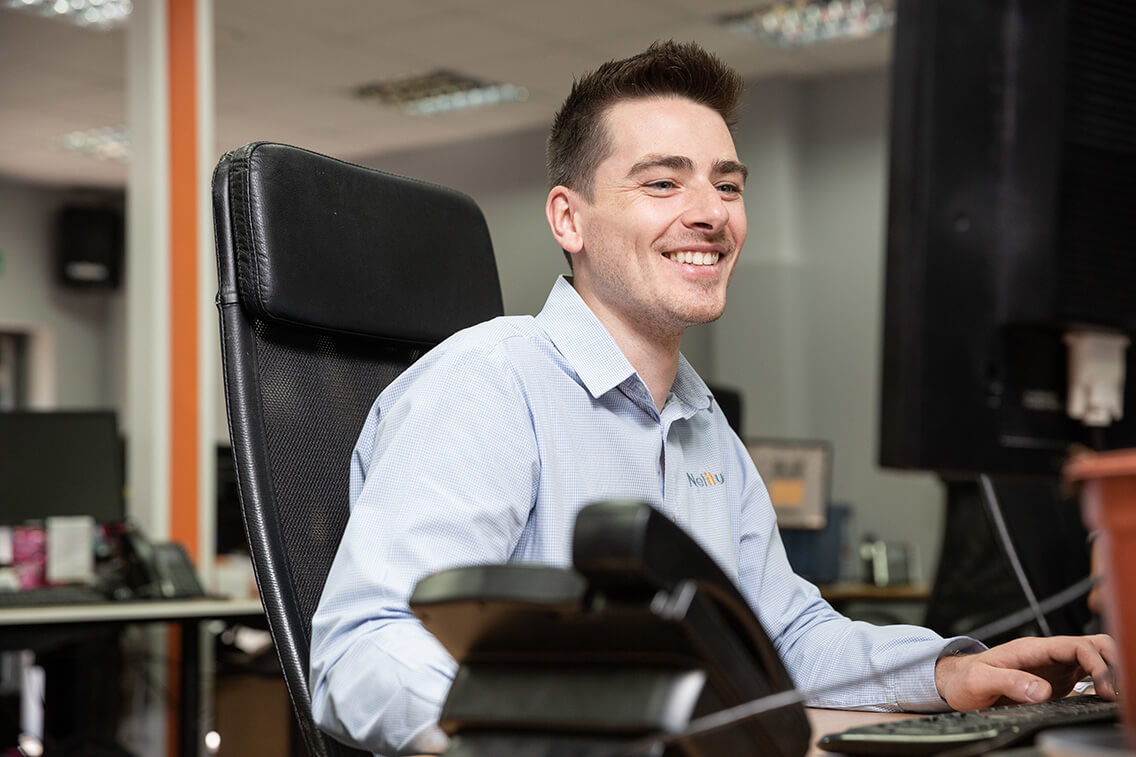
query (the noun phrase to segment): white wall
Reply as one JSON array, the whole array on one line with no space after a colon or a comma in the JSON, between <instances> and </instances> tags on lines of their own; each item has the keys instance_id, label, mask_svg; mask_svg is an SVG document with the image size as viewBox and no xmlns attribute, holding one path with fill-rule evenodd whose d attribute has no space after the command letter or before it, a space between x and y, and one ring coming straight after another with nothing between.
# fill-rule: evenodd
<instances>
[{"instance_id":1,"label":"white wall","mask_svg":"<svg viewBox=\"0 0 1136 757\"><path fill-rule=\"evenodd\" d=\"M943 512L941 489L932 475L884 472L876 466L887 153L888 74L875 72L802 83L767 82L747 89L745 121L737 136L738 152L751 169L746 196L750 228L747 246L731 284L726 315L714 326L713 376L745 390L747 433L760 436L830 440L834 447L833 500L854 505L853 544L867 531L889 540L905 541L918 546L925 575L929 575L937 557Z\"/></svg>"},{"instance_id":2,"label":"white wall","mask_svg":"<svg viewBox=\"0 0 1136 757\"><path fill-rule=\"evenodd\" d=\"M61 408L112 407L117 396L115 385L118 367L109 356L114 352L109 325L112 310L120 297L118 293L87 292L65 287L56 282L53 267L53 231L55 214L64 203L83 194L19 183L0 177L0 329L20 328L47 329L53 345L55 406Z\"/></svg>"},{"instance_id":3,"label":"white wall","mask_svg":"<svg viewBox=\"0 0 1136 757\"><path fill-rule=\"evenodd\" d=\"M812 432L836 443L835 497L855 503L859 529L919 546L925 563L937 559L944 507L943 490L932 474L883 472L875 465L878 454L879 381L882 358L882 316L887 184L888 75L881 72L820 81L804 86L802 122L805 144L800 201L802 244L807 251L808 306L805 319L808 331L808 393L813 399Z\"/></svg>"}]
</instances>

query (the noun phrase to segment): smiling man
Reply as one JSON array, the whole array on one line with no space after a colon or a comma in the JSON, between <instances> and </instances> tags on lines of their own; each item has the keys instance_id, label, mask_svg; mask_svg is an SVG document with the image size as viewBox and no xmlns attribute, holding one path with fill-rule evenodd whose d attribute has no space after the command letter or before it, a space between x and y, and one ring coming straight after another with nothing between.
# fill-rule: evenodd
<instances>
[{"instance_id":1,"label":"smiling man","mask_svg":"<svg viewBox=\"0 0 1136 757\"><path fill-rule=\"evenodd\" d=\"M627 60L609 62L576 82L554 123L547 152L551 184L545 211L553 236L569 258L572 276L558 278L539 316L498 318L457 334L424 357L380 395L366 421L351 461L351 517L313 622L311 670L313 712L318 723L334 736L384 754L438 751L447 743L435 723L457 664L409 612L407 597L422 575L453 566L518 561L570 566L570 540L576 513L590 502L617 497L647 500L693 535L735 582L762 622L799 688L812 689L859 674L864 682L809 700L818 706L923 711L986 706L1001 698L1030 702L1065 693L1085 671L1096 677L1101 694L1114 696L1105 661L1116 654L1108 637L1024 639L987 651L968 639L947 640L914 626L875 627L840 616L787 564L766 487L706 386L678 351L685 328L721 317L729 281L747 234L743 195L748 170L738 159L730 132L742 85L737 74L698 46L663 43Z\"/></svg>"},{"instance_id":2,"label":"smiling man","mask_svg":"<svg viewBox=\"0 0 1136 757\"><path fill-rule=\"evenodd\" d=\"M574 290L611 335L649 389L657 409L662 409L676 374L681 336L687 327L716 320L725 308L727 284L746 236L746 220L742 195L747 169L738 161L724 115L707 105L679 96L662 94L617 102L606 109L604 127L608 153L587 183L574 190L561 183L551 190L545 208L554 237L571 258Z\"/></svg>"}]
</instances>

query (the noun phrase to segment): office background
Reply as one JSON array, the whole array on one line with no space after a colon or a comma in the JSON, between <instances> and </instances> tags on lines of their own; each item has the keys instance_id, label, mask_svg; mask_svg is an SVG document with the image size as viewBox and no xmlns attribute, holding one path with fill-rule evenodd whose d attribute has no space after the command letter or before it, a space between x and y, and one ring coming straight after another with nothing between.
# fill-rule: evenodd
<instances>
[{"instance_id":1,"label":"office background","mask_svg":"<svg viewBox=\"0 0 1136 757\"><path fill-rule=\"evenodd\" d=\"M715 15L746 7L736 2L575 2L570 9L553 3L341 2L316 7L233 0L214 6L216 153L254 139L282 140L382 169L435 181L470 193L484 209L493 236L507 313L535 313L564 263L544 224L543 140L552 110L566 92L571 76L610 56L630 55L657 37L699 40L744 71L748 84L736 140L739 154L752 170L746 197L751 233L730 289L727 313L720 322L689 331L683 350L708 380L742 390L747 432L764 437L825 438L834 444L833 498L854 505L853 542L864 532L917 545L925 575L934 566L941 521L941 491L930 475L883 472L875 466L885 198L889 36L782 51L714 24ZM0 39L3 91L0 172L0 328L39 330L55 367L40 378L42 401L62 408L127 405L127 291L81 292L56 284L52 266L53 214L65 203L92 199L126 206L127 164L62 151L59 139L72 130L127 122L127 34L123 30L99 32L3 9ZM439 66L528 87L527 101L422 118L351 98L353 86ZM214 437L225 438L219 369L212 396Z\"/></svg>"}]
</instances>

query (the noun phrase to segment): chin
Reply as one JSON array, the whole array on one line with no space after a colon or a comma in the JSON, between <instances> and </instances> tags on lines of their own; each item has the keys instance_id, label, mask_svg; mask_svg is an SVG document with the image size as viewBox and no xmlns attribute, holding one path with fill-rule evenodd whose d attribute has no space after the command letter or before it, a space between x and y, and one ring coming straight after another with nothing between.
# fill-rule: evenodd
<instances>
[{"instance_id":1,"label":"chin","mask_svg":"<svg viewBox=\"0 0 1136 757\"><path fill-rule=\"evenodd\" d=\"M683 321L690 325L699 325L712 322L717 320L723 315L725 307L725 302L715 304L689 308L687 311L681 314Z\"/></svg>"}]
</instances>

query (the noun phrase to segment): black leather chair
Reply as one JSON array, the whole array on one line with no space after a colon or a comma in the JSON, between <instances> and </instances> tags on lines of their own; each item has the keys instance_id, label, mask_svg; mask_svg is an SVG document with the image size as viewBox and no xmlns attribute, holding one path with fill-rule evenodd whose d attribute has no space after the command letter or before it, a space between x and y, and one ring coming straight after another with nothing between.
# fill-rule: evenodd
<instances>
[{"instance_id":1,"label":"black leather chair","mask_svg":"<svg viewBox=\"0 0 1136 757\"><path fill-rule=\"evenodd\" d=\"M490 239L482 214L470 198L449 189L368 169L285 145L255 142L223 156L213 176L213 203L219 270L219 304L227 412L243 514L257 581L300 730L313 756L358 754L319 731L313 723L308 682L311 620L348 517L348 460L365 415L378 393L427 350L458 329L501 314L503 308Z\"/></svg>"}]
</instances>

